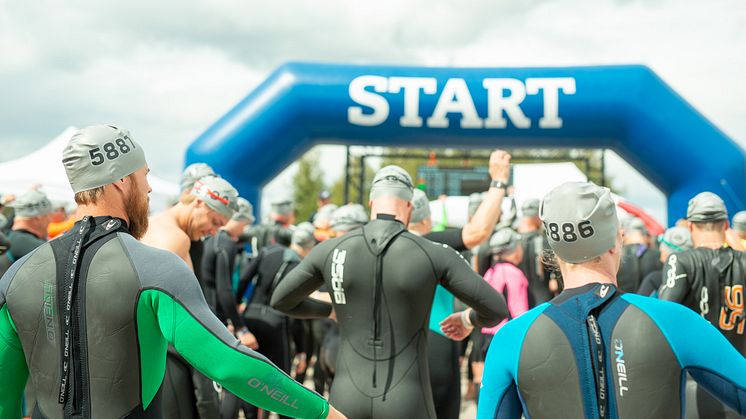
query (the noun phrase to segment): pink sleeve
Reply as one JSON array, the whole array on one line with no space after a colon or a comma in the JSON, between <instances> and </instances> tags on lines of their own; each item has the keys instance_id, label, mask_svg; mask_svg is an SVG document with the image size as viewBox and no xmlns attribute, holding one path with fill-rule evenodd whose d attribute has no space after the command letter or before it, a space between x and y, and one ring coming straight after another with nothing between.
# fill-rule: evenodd
<instances>
[{"instance_id":1,"label":"pink sleeve","mask_svg":"<svg viewBox=\"0 0 746 419\"><path fill-rule=\"evenodd\" d=\"M529 310L528 295L528 282L524 274L520 270L516 269L510 279L506 282L508 300L507 302L511 318L515 318Z\"/></svg>"}]
</instances>

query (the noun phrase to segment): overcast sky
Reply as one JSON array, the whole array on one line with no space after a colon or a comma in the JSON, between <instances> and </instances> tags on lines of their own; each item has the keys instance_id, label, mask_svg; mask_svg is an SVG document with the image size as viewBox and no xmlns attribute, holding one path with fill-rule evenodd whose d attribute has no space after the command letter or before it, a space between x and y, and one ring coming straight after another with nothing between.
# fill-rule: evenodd
<instances>
[{"instance_id":1,"label":"overcast sky","mask_svg":"<svg viewBox=\"0 0 746 419\"><path fill-rule=\"evenodd\" d=\"M357 2L348 0L267 2L230 0L101 2L97 1L0 1L0 161L15 158L41 146L69 125L82 126L112 121L128 128L147 149L153 173L175 181L183 162L183 152L188 144L284 61L308 61L445 66L550 66L639 63L648 65L685 98L740 144L746 144L746 82L746 4L741 0L712 0L705 2L617 0L513 1L478 0L465 2L430 0ZM639 187L623 166L612 161L609 170L631 194L627 197L659 213L662 202L649 187ZM331 156L326 167L343 168ZM661 158L669 158L676 153L672 150Z\"/></svg>"}]
</instances>

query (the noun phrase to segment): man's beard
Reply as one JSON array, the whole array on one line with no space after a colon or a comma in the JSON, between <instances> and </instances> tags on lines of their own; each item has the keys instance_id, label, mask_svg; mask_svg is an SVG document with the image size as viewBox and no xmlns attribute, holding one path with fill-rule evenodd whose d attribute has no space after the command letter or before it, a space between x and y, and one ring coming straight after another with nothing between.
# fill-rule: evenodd
<instances>
[{"instance_id":1,"label":"man's beard","mask_svg":"<svg viewBox=\"0 0 746 419\"><path fill-rule=\"evenodd\" d=\"M129 231L132 236L139 240L144 235L148 228L149 214L149 199L147 194L142 194L139 186L135 184L125 202L125 212L129 220Z\"/></svg>"}]
</instances>

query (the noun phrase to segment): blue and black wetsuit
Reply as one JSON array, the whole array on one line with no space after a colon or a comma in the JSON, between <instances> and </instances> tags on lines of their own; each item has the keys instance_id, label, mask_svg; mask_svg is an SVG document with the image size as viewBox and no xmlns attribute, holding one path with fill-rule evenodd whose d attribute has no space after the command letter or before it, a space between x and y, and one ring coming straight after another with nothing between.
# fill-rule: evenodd
<instances>
[{"instance_id":1,"label":"blue and black wetsuit","mask_svg":"<svg viewBox=\"0 0 746 419\"><path fill-rule=\"evenodd\" d=\"M523 415L528 419L565 417L570 418L684 418L684 389L687 372L701 385L741 415L746 414L746 359L733 348L722 334L694 312L680 305L631 294L619 294L613 285L590 284L579 288L568 289L551 301L535 308L508 323L495 335L487 356L478 412L478 419L519 418Z\"/></svg>"}]
</instances>

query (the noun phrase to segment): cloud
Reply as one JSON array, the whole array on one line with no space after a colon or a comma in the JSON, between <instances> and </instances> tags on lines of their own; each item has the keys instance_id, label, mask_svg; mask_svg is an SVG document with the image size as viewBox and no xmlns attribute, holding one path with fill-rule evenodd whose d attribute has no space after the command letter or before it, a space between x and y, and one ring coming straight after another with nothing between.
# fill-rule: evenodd
<instances>
[{"instance_id":1,"label":"cloud","mask_svg":"<svg viewBox=\"0 0 746 419\"><path fill-rule=\"evenodd\" d=\"M740 102L746 94L746 84L739 82L746 67L745 37L746 7L741 0L713 0L708 2L583 0L499 2L480 0L459 3L445 0L354 2L343 0L298 0L289 3L229 0L95 2L91 0L0 2L0 138L5 145L0 160L17 157L48 141L70 124L80 126L103 121L126 125L150 151L154 173L175 180L186 146L283 62L295 60L355 63L484 67L519 66L553 66L640 63L650 66L688 101L741 144L746 144L746 110Z\"/></svg>"}]
</instances>

